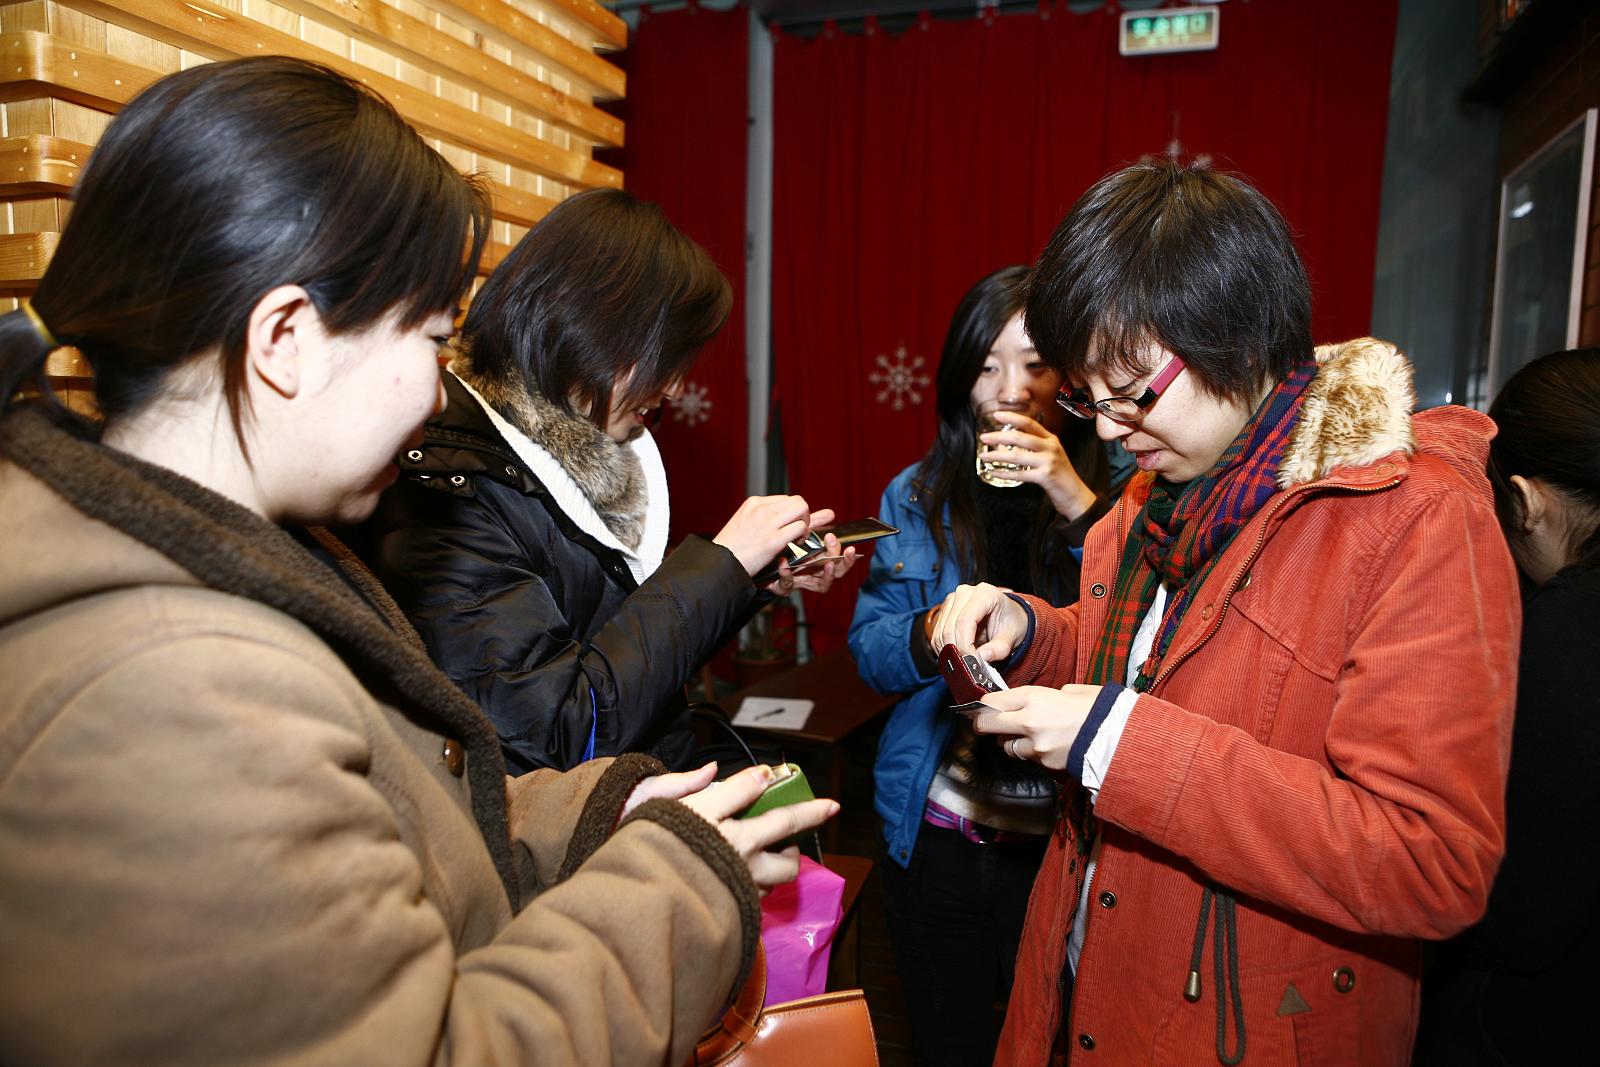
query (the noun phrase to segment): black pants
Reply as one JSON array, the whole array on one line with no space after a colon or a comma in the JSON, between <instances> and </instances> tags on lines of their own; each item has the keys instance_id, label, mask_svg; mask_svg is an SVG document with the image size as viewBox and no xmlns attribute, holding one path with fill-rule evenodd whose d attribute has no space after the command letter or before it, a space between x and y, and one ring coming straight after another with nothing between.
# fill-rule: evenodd
<instances>
[{"instance_id":1,"label":"black pants","mask_svg":"<svg viewBox=\"0 0 1600 1067\"><path fill-rule=\"evenodd\" d=\"M886 917L909 1016L917 1067L990 1067L998 1040L996 1004L1008 999L1028 897L1043 856L1047 838L976 845L956 831L923 824L908 869L886 858L881 866Z\"/></svg>"}]
</instances>

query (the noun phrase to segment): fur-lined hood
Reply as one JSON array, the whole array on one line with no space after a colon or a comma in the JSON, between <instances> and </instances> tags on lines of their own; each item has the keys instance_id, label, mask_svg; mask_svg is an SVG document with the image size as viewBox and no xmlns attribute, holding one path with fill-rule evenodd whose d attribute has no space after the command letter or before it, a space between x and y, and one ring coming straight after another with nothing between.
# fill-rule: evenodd
<instances>
[{"instance_id":1,"label":"fur-lined hood","mask_svg":"<svg viewBox=\"0 0 1600 1067\"><path fill-rule=\"evenodd\" d=\"M1369 468L1388 457L1429 453L1447 461L1470 485L1484 483L1489 443L1495 431L1492 421L1482 413L1454 405L1413 414L1416 401L1411 363L1394 345L1369 337L1316 348L1318 371L1306 393L1302 409L1276 479L1283 490L1327 478L1336 470Z\"/></svg>"},{"instance_id":2,"label":"fur-lined hood","mask_svg":"<svg viewBox=\"0 0 1600 1067\"><path fill-rule=\"evenodd\" d=\"M1339 344L1318 346L1314 355L1320 368L1305 394L1301 411L1276 478L1281 489L1322 479L1336 468L1369 466L1398 451L1409 455L1416 449L1410 418L1415 404L1412 366L1394 345L1371 338L1362 338Z\"/></svg>"},{"instance_id":3,"label":"fur-lined hood","mask_svg":"<svg viewBox=\"0 0 1600 1067\"><path fill-rule=\"evenodd\" d=\"M576 416L519 382L494 380L476 374L467 353L457 351L448 368L509 423L554 457L582 492L608 529L629 549L639 549L644 533L649 502L646 476L638 455L587 420Z\"/></svg>"}]
</instances>

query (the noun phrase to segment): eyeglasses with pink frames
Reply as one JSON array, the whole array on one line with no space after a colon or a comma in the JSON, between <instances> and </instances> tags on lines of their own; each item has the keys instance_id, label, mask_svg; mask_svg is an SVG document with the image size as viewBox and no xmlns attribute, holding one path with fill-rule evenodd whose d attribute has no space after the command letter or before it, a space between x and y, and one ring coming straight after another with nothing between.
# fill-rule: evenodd
<instances>
[{"instance_id":1,"label":"eyeglasses with pink frames","mask_svg":"<svg viewBox=\"0 0 1600 1067\"><path fill-rule=\"evenodd\" d=\"M1058 393L1057 402L1070 413L1080 418L1092 420L1099 414L1121 424L1136 424L1144 418L1148 410L1187 365L1175 354L1149 384L1140 397L1115 396L1091 401L1085 392L1064 387Z\"/></svg>"}]
</instances>

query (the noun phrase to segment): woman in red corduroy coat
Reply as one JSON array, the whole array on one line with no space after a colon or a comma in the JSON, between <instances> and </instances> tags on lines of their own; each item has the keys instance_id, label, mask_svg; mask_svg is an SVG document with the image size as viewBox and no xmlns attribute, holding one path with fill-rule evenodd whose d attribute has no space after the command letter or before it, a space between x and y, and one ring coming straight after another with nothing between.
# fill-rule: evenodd
<instances>
[{"instance_id":1,"label":"woman in red corduroy coat","mask_svg":"<svg viewBox=\"0 0 1600 1067\"><path fill-rule=\"evenodd\" d=\"M958 588L929 627L930 642L976 648L1018 688L988 697L975 726L1063 776L1065 807L1032 895L999 1062L1120 1064L1403 1064L1415 1031L1419 939L1449 937L1481 915L1503 846L1503 802L1519 625L1515 572L1497 527L1483 467L1493 426L1483 414L1453 407L1413 415L1410 366L1390 345L1367 339L1312 350L1307 279L1281 216L1242 180L1167 163L1138 165L1101 181L1072 208L1034 269L1025 321L1040 351L1067 375L1062 402L1136 457L1141 472L1087 540L1080 603L1062 610L985 586Z\"/></svg>"}]
</instances>

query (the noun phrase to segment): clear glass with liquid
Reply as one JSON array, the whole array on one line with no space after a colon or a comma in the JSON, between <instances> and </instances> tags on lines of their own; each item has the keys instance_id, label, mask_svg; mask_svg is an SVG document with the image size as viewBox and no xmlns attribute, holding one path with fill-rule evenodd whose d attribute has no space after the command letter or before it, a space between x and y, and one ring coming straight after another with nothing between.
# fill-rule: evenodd
<instances>
[{"instance_id":1,"label":"clear glass with liquid","mask_svg":"<svg viewBox=\"0 0 1600 1067\"><path fill-rule=\"evenodd\" d=\"M983 452L992 450L978 438L976 446L975 470L980 480L989 485L1001 488L1015 487L1023 483L1017 480L1005 477L1005 473L1022 469L1019 465L994 460L986 461L980 457ZM1018 405L994 399L982 401L976 412L978 434L1013 428L994 417L997 412L1007 411L1025 414L1037 421L1041 413L1027 411ZM1013 446L1000 446L992 451L1011 451Z\"/></svg>"}]
</instances>

